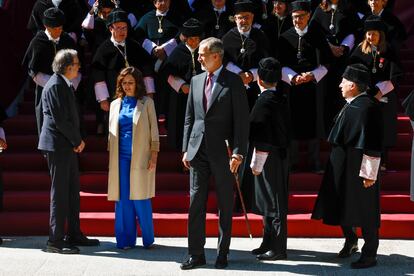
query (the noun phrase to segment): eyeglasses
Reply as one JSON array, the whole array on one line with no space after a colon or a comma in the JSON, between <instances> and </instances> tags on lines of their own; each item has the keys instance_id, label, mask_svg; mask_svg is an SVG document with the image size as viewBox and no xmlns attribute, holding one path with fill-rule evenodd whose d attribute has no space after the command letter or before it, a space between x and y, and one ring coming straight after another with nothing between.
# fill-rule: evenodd
<instances>
[{"instance_id":1,"label":"eyeglasses","mask_svg":"<svg viewBox=\"0 0 414 276\"><path fill-rule=\"evenodd\" d=\"M120 83L123 85L133 85L136 83L133 81L125 81Z\"/></svg>"},{"instance_id":2,"label":"eyeglasses","mask_svg":"<svg viewBox=\"0 0 414 276\"><path fill-rule=\"evenodd\" d=\"M295 20L299 19L301 20L305 18L308 14L309 13L302 13L304 14L293 15L292 13L292 18Z\"/></svg>"},{"instance_id":3,"label":"eyeglasses","mask_svg":"<svg viewBox=\"0 0 414 276\"><path fill-rule=\"evenodd\" d=\"M249 20L250 19L250 15L240 16L242 15L236 15L234 18L237 20Z\"/></svg>"}]
</instances>

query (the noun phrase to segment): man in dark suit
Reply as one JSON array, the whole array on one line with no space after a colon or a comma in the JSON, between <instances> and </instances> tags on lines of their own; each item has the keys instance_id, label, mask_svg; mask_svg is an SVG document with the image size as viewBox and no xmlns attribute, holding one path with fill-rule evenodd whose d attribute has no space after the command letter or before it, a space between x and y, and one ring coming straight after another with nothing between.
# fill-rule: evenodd
<instances>
[{"instance_id":1,"label":"man in dark suit","mask_svg":"<svg viewBox=\"0 0 414 276\"><path fill-rule=\"evenodd\" d=\"M206 72L195 76L191 80L190 91L188 99L184 127L183 150L184 154L182 159L184 166L190 169L190 204L188 226L188 242L190 259L180 265L182 270L190 269L206 264L204 253L206 208L209 178L212 174L215 178L219 212L219 230L220 234L217 251L218 253L215 268L226 268L231 236L233 200L233 185L234 180L232 174L236 172L247 150L248 128L248 106L245 88L240 77L223 68L222 61L224 51L222 41L216 38L211 37L200 42L198 61ZM225 140L228 140L233 149L233 153L230 162L227 153Z\"/></svg>"},{"instance_id":2,"label":"man in dark suit","mask_svg":"<svg viewBox=\"0 0 414 276\"><path fill-rule=\"evenodd\" d=\"M77 154L83 151L85 144L81 137L79 120L73 86L71 81L77 77L80 66L76 50L70 49L63 49L56 54L52 66L54 73L46 84L42 93L41 106L43 114L43 120L39 140L38 149L42 151L47 160L52 182L51 187L51 194L49 232L49 238L46 249L47 252L66 254L77 254L79 250L76 245L90 246L99 245L99 241L85 237L80 230L80 221L79 217L80 207L80 195L79 174ZM66 220L68 225L68 235L65 240L64 234Z\"/></svg>"}]
</instances>

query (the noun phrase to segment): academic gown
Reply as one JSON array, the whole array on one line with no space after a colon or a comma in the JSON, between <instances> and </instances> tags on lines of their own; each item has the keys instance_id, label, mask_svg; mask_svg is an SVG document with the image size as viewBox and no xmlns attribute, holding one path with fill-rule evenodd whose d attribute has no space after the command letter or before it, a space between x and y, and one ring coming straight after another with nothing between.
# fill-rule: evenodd
<instances>
[{"instance_id":1,"label":"academic gown","mask_svg":"<svg viewBox=\"0 0 414 276\"><path fill-rule=\"evenodd\" d=\"M93 58L92 65L92 71L91 76L94 83L105 81L107 85L110 98L110 100L112 99L116 89L116 82L119 72L127 66L124 58L119 49L115 47L111 40L107 39L99 46ZM147 52L133 39L127 38L126 41L126 53L128 64L137 68L141 71L144 77L151 76L152 74L151 59Z\"/></svg>"},{"instance_id":2,"label":"academic gown","mask_svg":"<svg viewBox=\"0 0 414 276\"><path fill-rule=\"evenodd\" d=\"M380 204L379 200L380 192L380 187L378 178L374 185L368 188L363 188L363 180L359 175L363 154L379 157L381 155L382 143L382 129L381 125L382 117L378 101L366 94L358 97L351 102L343 111L337 119L330 133L328 140L332 147L328 162L317 199L314 208L312 216L313 219L323 219L323 223L331 225L335 225L372 228L378 228L380 225Z\"/></svg>"},{"instance_id":3,"label":"academic gown","mask_svg":"<svg viewBox=\"0 0 414 276\"><path fill-rule=\"evenodd\" d=\"M74 32L77 34L81 34L81 24L83 19L86 15L86 11L84 11L77 0L62 0L58 8L63 11L65 15L65 22L63 28L65 32ZM43 19L43 12L49 8L55 7L52 0L37 0L34 5L28 22L27 28L35 34L37 31L44 30Z\"/></svg>"},{"instance_id":4,"label":"academic gown","mask_svg":"<svg viewBox=\"0 0 414 276\"><path fill-rule=\"evenodd\" d=\"M59 50L64 49L76 49L75 42L67 33L63 32L60 37L59 42L56 44L48 39L45 31L39 31L31 41L26 51L23 61L23 66L27 67L29 76L33 78L37 73L41 73L49 75L53 75L52 65L54 57ZM43 87L39 85L36 85L35 92L35 110L38 133L40 133L42 122L43 114L41 110L41 98Z\"/></svg>"},{"instance_id":5,"label":"academic gown","mask_svg":"<svg viewBox=\"0 0 414 276\"><path fill-rule=\"evenodd\" d=\"M211 37L222 38L229 30L236 25L228 19L234 14L229 3L226 3L226 11L219 13L214 10L211 1L204 6L196 10L194 14L196 18L202 22L204 27L204 37L206 38ZM215 27L218 26L218 29Z\"/></svg>"},{"instance_id":6,"label":"academic gown","mask_svg":"<svg viewBox=\"0 0 414 276\"><path fill-rule=\"evenodd\" d=\"M352 53L349 59L349 64L362 63L371 71L371 82L368 91L372 96L375 96L379 90L376 86L378 82L390 80L395 88L403 74L402 70L398 63L396 58L390 47L388 47L385 53L380 53L375 60L375 68L376 72L374 74L372 71L374 67L374 59L372 54L364 54L361 50L361 46L357 46ZM388 102L381 102L383 119L384 142L383 144L385 148L392 147L396 144L398 131L398 121L397 117L398 111L398 98L395 89L383 96L383 99Z\"/></svg>"},{"instance_id":7,"label":"academic gown","mask_svg":"<svg viewBox=\"0 0 414 276\"><path fill-rule=\"evenodd\" d=\"M289 113L288 109L287 98L281 90L277 91L267 90L260 94L249 116L250 126L249 149L248 155L243 174L242 185L242 189L245 201L251 206L254 213L264 216L265 234L274 237L270 242L273 249L279 253L286 253L287 241L288 188L289 176L289 164L288 151L290 140L290 134ZM254 148L259 151L264 151L269 153L265 163L261 175L255 176L251 173L250 163ZM280 234L276 237L276 233L269 232L270 225L265 225L276 218L280 219L281 225Z\"/></svg>"},{"instance_id":8,"label":"academic gown","mask_svg":"<svg viewBox=\"0 0 414 276\"><path fill-rule=\"evenodd\" d=\"M234 27L222 37L224 48L224 62L226 63L231 62L240 68L244 72L250 71L253 68L258 68L258 64L261 59L269 56L270 51L269 47L269 43L267 38L263 31L253 27L251 29L250 34L247 38L239 33L237 27ZM255 102L260 91L256 82L250 82L247 91L248 100L250 109L251 109ZM241 54L242 44L242 39L245 40L244 45L245 52Z\"/></svg>"},{"instance_id":9,"label":"academic gown","mask_svg":"<svg viewBox=\"0 0 414 276\"><path fill-rule=\"evenodd\" d=\"M106 25L106 21L98 16L96 14L94 17L94 28L92 29L84 29L83 32L88 43L90 47L92 53L95 53L100 45L107 39L111 38L111 34L109 30Z\"/></svg>"},{"instance_id":10,"label":"academic gown","mask_svg":"<svg viewBox=\"0 0 414 276\"><path fill-rule=\"evenodd\" d=\"M300 85L290 86L288 95L290 111L292 123L292 134L294 140L306 140L324 137L323 114L323 103L321 95L323 90L313 81ZM290 68L299 74L314 70L320 65L328 65L331 55L331 51L317 23L308 26L308 32L301 38L301 55L298 59L298 48L299 36L293 27L281 35L280 43L280 54L279 59L282 65Z\"/></svg>"},{"instance_id":11,"label":"academic gown","mask_svg":"<svg viewBox=\"0 0 414 276\"><path fill-rule=\"evenodd\" d=\"M341 7L336 10L324 11L318 6L315 11L311 20L311 25L314 21L319 24L327 40L334 46L341 46L342 41L349 35L353 34L356 38L358 28L360 28L362 23L357 14ZM345 102L341 94L341 91L339 87L343 73L347 64L350 53L352 49L346 47L343 55L339 57L331 56L330 65L328 72L325 78L326 87L324 90L324 121L325 129L329 129L332 125L333 119ZM331 21L334 28L330 30Z\"/></svg>"},{"instance_id":12,"label":"academic gown","mask_svg":"<svg viewBox=\"0 0 414 276\"><path fill-rule=\"evenodd\" d=\"M270 45L270 54L277 59L279 58L279 40L282 34L293 26L292 19L291 15L286 15L283 19L279 19L276 15L272 14L263 22L262 29L266 35L269 39Z\"/></svg>"},{"instance_id":13,"label":"academic gown","mask_svg":"<svg viewBox=\"0 0 414 276\"><path fill-rule=\"evenodd\" d=\"M184 43L180 43L174 50L168 58L166 62L165 67L162 72L162 76L166 79L171 75L181 78L188 84L190 84L191 79L194 75L202 73L201 66L197 60L198 58L198 48L194 53L194 61L195 67L193 71L193 64L191 52ZM167 118L168 118L167 124L169 145L178 150L182 150L182 145L184 126L184 120L188 95L184 94L181 90L177 92L169 86L169 110Z\"/></svg>"}]
</instances>

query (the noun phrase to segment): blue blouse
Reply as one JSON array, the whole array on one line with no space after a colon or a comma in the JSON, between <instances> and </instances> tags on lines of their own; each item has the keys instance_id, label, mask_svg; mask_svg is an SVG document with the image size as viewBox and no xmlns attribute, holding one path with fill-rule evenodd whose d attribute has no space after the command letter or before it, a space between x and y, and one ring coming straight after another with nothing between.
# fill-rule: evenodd
<instances>
[{"instance_id":1,"label":"blue blouse","mask_svg":"<svg viewBox=\"0 0 414 276\"><path fill-rule=\"evenodd\" d=\"M134 110L138 100L134 97L126 96L122 99L121 106L119 117L119 158L126 159L131 159L132 144L132 125Z\"/></svg>"}]
</instances>

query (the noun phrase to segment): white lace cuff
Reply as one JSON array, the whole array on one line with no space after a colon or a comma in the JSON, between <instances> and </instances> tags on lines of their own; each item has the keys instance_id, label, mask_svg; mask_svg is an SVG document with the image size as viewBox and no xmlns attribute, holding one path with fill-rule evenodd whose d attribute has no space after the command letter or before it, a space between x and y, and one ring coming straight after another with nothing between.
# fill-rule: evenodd
<instances>
[{"instance_id":1,"label":"white lace cuff","mask_svg":"<svg viewBox=\"0 0 414 276\"><path fill-rule=\"evenodd\" d=\"M242 71L241 68L236 65L232 62L228 62L226 66L226 69L236 74L238 74Z\"/></svg>"},{"instance_id":2,"label":"white lace cuff","mask_svg":"<svg viewBox=\"0 0 414 276\"><path fill-rule=\"evenodd\" d=\"M94 28L94 15L92 15L88 13L84 20L83 21L81 25L84 29L93 30Z\"/></svg>"},{"instance_id":3,"label":"white lace cuff","mask_svg":"<svg viewBox=\"0 0 414 276\"><path fill-rule=\"evenodd\" d=\"M269 153L267 152L260 151L256 151L256 148L254 148L254 149L251 162L250 164L250 168L258 172L262 172L263 170L264 165L267 159Z\"/></svg>"},{"instance_id":4,"label":"white lace cuff","mask_svg":"<svg viewBox=\"0 0 414 276\"><path fill-rule=\"evenodd\" d=\"M33 81L38 85L42 87L44 87L49 79L50 79L51 75L46 74L41 72L39 72L33 77Z\"/></svg>"},{"instance_id":5,"label":"white lace cuff","mask_svg":"<svg viewBox=\"0 0 414 276\"><path fill-rule=\"evenodd\" d=\"M174 49L177 45L177 43L175 39L173 38L163 44L162 47L164 50L167 56L169 56Z\"/></svg>"},{"instance_id":6,"label":"white lace cuff","mask_svg":"<svg viewBox=\"0 0 414 276\"><path fill-rule=\"evenodd\" d=\"M147 94L151 94L155 93L155 85L153 77L147 76L148 77L144 77L143 79Z\"/></svg>"},{"instance_id":7,"label":"white lace cuff","mask_svg":"<svg viewBox=\"0 0 414 276\"><path fill-rule=\"evenodd\" d=\"M355 36L353 34L349 34L349 35L345 37L341 43L341 45L347 46L350 49L348 50L352 50L354 46L355 40Z\"/></svg>"},{"instance_id":8,"label":"white lace cuff","mask_svg":"<svg viewBox=\"0 0 414 276\"><path fill-rule=\"evenodd\" d=\"M96 99L99 102L106 100L109 98L109 94L106 82L104 81L99 82L95 83L94 87Z\"/></svg>"},{"instance_id":9,"label":"white lace cuff","mask_svg":"<svg viewBox=\"0 0 414 276\"><path fill-rule=\"evenodd\" d=\"M142 42L142 46L150 55L152 54L152 50L157 46L155 43L148 39L145 39L143 43Z\"/></svg>"},{"instance_id":10,"label":"white lace cuff","mask_svg":"<svg viewBox=\"0 0 414 276\"><path fill-rule=\"evenodd\" d=\"M328 71L326 67L322 65L318 65L320 66L318 67L312 71L311 71L313 74L315 78L315 80L317 83L326 75Z\"/></svg>"},{"instance_id":11,"label":"white lace cuff","mask_svg":"<svg viewBox=\"0 0 414 276\"><path fill-rule=\"evenodd\" d=\"M378 82L376 85L382 94L383 95L385 95L390 92L394 89L394 86L390 80L386 81Z\"/></svg>"},{"instance_id":12,"label":"white lace cuff","mask_svg":"<svg viewBox=\"0 0 414 276\"><path fill-rule=\"evenodd\" d=\"M291 85L293 77L297 75L298 73L293 70L289 67L282 67L282 81L283 81L288 84Z\"/></svg>"},{"instance_id":13,"label":"white lace cuff","mask_svg":"<svg viewBox=\"0 0 414 276\"><path fill-rule=\"evenodd\" d=\"M363 157L359 174L359 176L365 179L376 180L377 178L379 168L381 159L380 157L375 157L369 156L364 154Z\"/></svg>"},{"instance_id":14,"label":"white lace cuff","mask_svg":"<svg viewBox=\"0 0 414 276\"><path fill-rule=\"evenodd\" d=\"M169 74L168 80L167 80L170 86L171 86L178 94L180 90L182 85L186 83L182 78L176 76L170 75Z\"/></svg>"}]
</instances>

